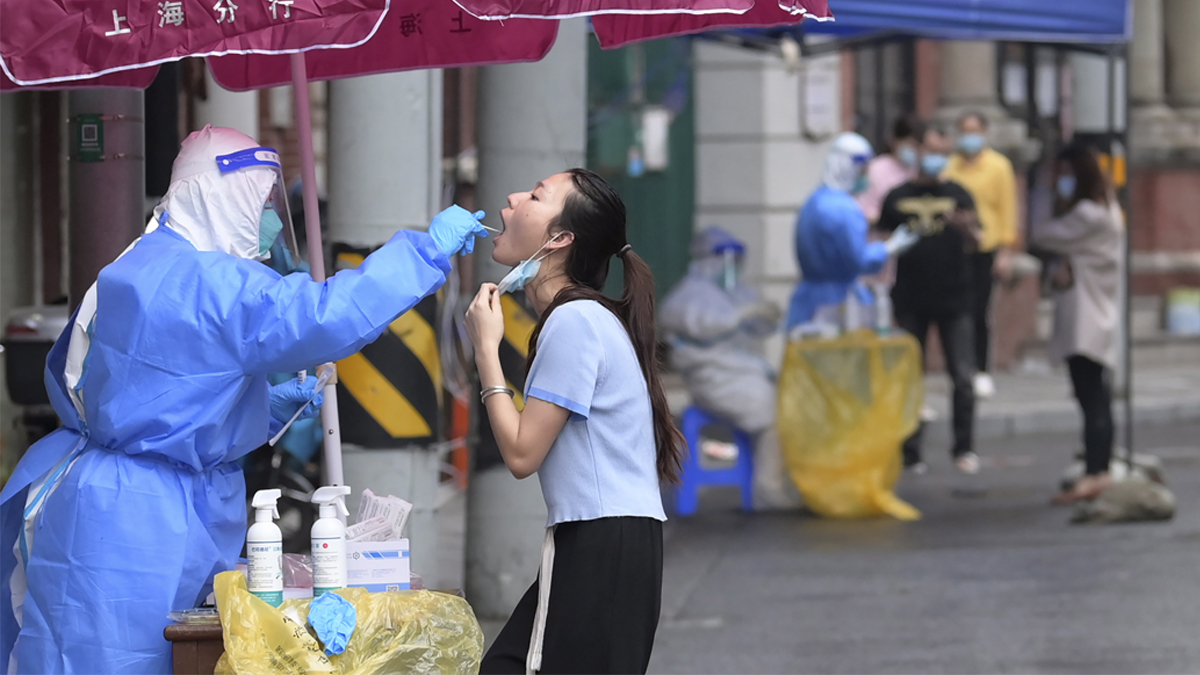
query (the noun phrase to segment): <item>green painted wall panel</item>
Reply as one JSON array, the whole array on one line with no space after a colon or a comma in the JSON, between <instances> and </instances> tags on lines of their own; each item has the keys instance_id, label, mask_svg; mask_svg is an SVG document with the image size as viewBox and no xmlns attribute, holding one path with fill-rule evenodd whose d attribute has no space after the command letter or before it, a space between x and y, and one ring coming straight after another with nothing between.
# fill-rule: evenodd
<instances>
[{"instance_id":1,"label":"green painted wall panel","mask_svg":"<svg viewBox=\"0 0 1200 675\"><path fill-rule=\"evenodd\" d=\"M588 93L589 99L588 167L606 178L620 193L628 210L628 237L636 252L647 261L655 275L660 298L685 274L688 263L688 252L693 230L695 195L695 114L693 97L691 41L685 38L656 41L609 51L601 50L595 40L590 44ZM644 106L663 106L672 112L669 136L669 161L664 171L647 171L636 177L629 174L630 148L640 146L640 118ZM622 273L619 261L613 266L607 290L612 295L620 294Z\"/></svg>"}]
</instances>

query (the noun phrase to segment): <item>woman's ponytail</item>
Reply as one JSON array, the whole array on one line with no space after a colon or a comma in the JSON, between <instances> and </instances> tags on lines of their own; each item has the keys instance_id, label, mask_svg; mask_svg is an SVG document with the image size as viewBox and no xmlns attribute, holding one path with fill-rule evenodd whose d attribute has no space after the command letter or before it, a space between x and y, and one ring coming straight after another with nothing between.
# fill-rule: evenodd
<instances>
[{"instance_id":1,"label":"woman's ponytail","mask_svg":"<svg viewBox=\"0 0 1200 675\"><path fill-rule=\"evenodd\" d=\"M660 375L655 324L655 283L649 266L635 252L627 249L621 257L624 265L624 289L617 312L630 336L646 380L652 405L657 451L657 468L660 479L673 483L677 482L681 465L684 440L674 423Z\"/></svg>"}]
</instances>

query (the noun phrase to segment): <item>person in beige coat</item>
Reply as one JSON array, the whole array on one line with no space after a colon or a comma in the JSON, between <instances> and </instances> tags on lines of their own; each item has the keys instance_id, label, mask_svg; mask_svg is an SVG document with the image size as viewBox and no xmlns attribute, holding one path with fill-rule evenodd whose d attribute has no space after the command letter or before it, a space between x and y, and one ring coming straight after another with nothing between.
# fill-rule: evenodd
<instances>
[{"instance_id":1,"label":"person in beige coat","mask_svg":"<svg viewBox=\"0 0 1200 675\"><path fill-rule=\"evenodd\" d=\"M1123 216L1111 188L1093 152L1082 144L1072 143L1059 153L1056 166L1057 217L1033 229L1032 240L1037 247L1062 256L1048 264L1049 283L1057 295L1053 331L1049 347L1052 357L1066 362L1083 417L1086 475L1071 488L1054 498L1060 504L1093 499L1111 484L1109 469L1114 440L1111 375L1118 359L1120 315L1119 298L1125 238Z\"/></svg>"}]
</instances>

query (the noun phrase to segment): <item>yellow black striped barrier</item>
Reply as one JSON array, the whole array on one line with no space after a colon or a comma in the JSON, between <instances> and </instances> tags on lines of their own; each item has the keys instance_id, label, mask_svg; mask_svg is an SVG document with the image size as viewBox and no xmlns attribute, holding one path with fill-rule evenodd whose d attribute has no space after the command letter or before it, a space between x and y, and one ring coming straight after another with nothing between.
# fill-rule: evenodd
<instances>
[{"instance_id":1,"label":"yellow black striped barrier","mask_svg":"<svg viewBox=\"0 0 1200 675\"><path fill-rule=\"evenodd\" d=\"M536 318L526 310L518 299L511 295L503 295L500 300L505 323L505 335L500 347L500 359L507 386L515 392L514 400L518 410L523 410L525 402L523 395L526 378L526 364L530 338L536 325ZM503 460L491 430L489 420L479 399L475 397L474 402L478 411L478 426L479 440L474 449L474 470L479 471L503 465Z\"/></svg>"},{"instance_id":2,"label":"yellow black striped barrier","mask_svg":"<svg viewBox=\"0 0 1200 675\"><path fill-rule=\"evenodd\" d=\"M431 295L393 322L379 339L338 363L339 411L343 441L368 448L396 447L398 441L409 443L434 443L441 437L443 388L439 344L435 328L437 324L438 298ZM340 246L335 248L335 269L353 269L363 262L366 251Z\"/></svg>"},{"instance_id":3,"label":"yellow black striped barrier","mask_svg":"<svg viewBox=\"0 0 1200 675\"><path fill-rule=\"evenodd\" d=\"M505 335L500 348L500 360L507 384L516 394L514 398L518 410L523 410L525 377L530 338L536 325L536 320L512 295L503 295L501 299L501 307L504 317Z\"/></svg>"}]
</instances>

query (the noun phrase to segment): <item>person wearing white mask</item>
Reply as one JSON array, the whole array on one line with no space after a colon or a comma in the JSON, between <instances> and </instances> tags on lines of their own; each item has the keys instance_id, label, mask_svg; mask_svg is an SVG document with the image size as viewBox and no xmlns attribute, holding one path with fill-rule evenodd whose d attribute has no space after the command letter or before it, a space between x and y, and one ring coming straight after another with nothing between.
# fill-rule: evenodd
<instances>
[{"instance_id":1,"label":"person wearing white mask","mask_svg":"<svg viewBox=\"0 0 1200 675\"><path fill-rule=\"evenodd\" d=\"M1057 504L1094 499L1113 483L1108 470L1114 445L1114 425L1112 407L1112 373L1118 363L1121 317L1119 299L1124 260L1124 221L1118 201L1093 152L1087 146L1074 142L1059 153L1056 166L1056 217L1032 229L1032 241L1036 246L1062 256L1048 269L1050 290L1055 294L1054 328L1049 345L1050 356L1067 364L1074 392L1083 416L1083 430L1085 475L1073 487L1054 497Z\"/></svg>"},{"instance_id":2,"label":"person wearing white mask","mask_svg":"<svg viewBox=\"0 0 1200 675\"><path fill-rule=\"evenodd\" d=\"M377 338L398 317L444 283L452 255L472 248L481 216L453 206L435 217L429 232L400 231L359 266L319 283L305 274L286 274L298 260L278 153L233 129L206 127L185 138L173 165L170 186L143 236L101 272L47 358L45 382L62 427L28 449L0 494L0 667L16 673L86 673L157 674L171 671L171 646L162 636L170 611L192 609L209 594L214 574L234 568L246 534L245 480L236 460L268 441L296 412L321 404L314 378L270 386L267 376L346 358Z\"/></svg>"},{"instance_id":3,"label":"person wearing white mask","mask_svg":"<svg viewBox=\"0 0 1200 675\"><path fill-rule=\"evenodd\" d=\"M511 194L501 216L505 230L495 238L494 261L515 267L499 285L483 284L467 313L467 331L474 347L484 403L500 454L514 477L524 479L537 474L547 506L548 519L539 574L482 660L480 673L642 673L648 668L661 608L663 558L661 482L673 482L681 469L682 437L675 428L657 368L653 276L626 238L626 212L620 197L600 176L580 168L545 178L530 191ZM518 409L501 368L499 349L505 333L500 290L523 290L539 319L530 339L523 411ZM602 293L612 262L619 257L624 270L624 289L618 300Z\"/></svg>"},{"instance_id":4,"label":"person wearing white mask","mask_svg":"<svg viewBox=\"0 0 1200 675\"><path fill-rule=\"evenodd\" d=\"M904 227L897 227L887 242L868 242L869 223L853 197L867 189L866 167L874 154L870 144L862 135L847 132L834 138L827 156L822 184L811 195L798 214L795 235L795 248L802 278L792 296L785 325L789 335L796 327L811 323L821 307L843 305L851 295L862 306L873 306L873 299L869 290L858 281L861 275L878 273L890 256L898 255L919 239Z\"/></svg>"},{"instance_id":5,"label":"person wearing white mask","mask_svg":"<svg viewBox=\"0 0 1200 675\"><path fill-rule=\"evenodd\" d=\"M988 121L980 112L969 112L961 117L958 127L957 152L950 159L945 172L945 177L958 183L968 190L975 202L981 230L980 248L971 258L973 288L972 313L975 334L974 351L977 372L973 382L978 397L987 398L995 394L995 383L990 374L990 352L991 338L990 315L994 281L1007 282L1012 276L1012 257L1019 243L1018 210L1015 173L1011 161L988 145Z\"/></svg>"},{"instance_id":6,"label":"person wearing white mask","mask_svg":"<svg viewBox=\"0 0 1200 675\"><path fill-rule=\"evenodd\" d=\"M883 201L892 189L916 177L918 172L919 145L924 133L924 122L912 116L904 116L895 120L889 145L889 152L881 154L870 161L867 168L867 189L854 197L856 201L862 209L869 223L873 225L878 221Z\"/></svg>"},{"instance_id":7,"label":"person wearing white mask","mask_svg":"<svg viewBox=\"0 0 1200 675\"><path fill-rule=\"evenodd\" d=\"M906 226L919 237L919 243L898 258L896 281L891 293L898 325L918 339L924 353L930 326L937 326L953 388L952 401L953 433L952 459L959 470L970 475L979 471L980 460L973 450L973 432L975 401L972 379L975 369L971 300L970 255L978 248L979 236L972 197L961 185L941 178L951 146L949 139L937 129L931 127L925 134L920 160L920 176L892 190L884 202L878 228L888 232ZM903 444L905 466L917 473L925 471L921 446L922 430L918 431Z\"/></svg>"}]
</instances>

